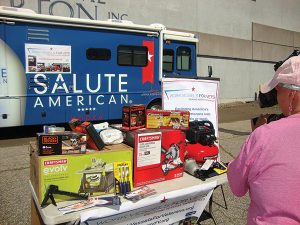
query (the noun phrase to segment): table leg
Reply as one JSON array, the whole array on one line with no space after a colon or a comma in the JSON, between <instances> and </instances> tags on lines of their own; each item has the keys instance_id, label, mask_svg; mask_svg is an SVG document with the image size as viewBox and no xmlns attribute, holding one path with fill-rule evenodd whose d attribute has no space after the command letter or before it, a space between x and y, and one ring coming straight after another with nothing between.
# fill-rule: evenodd
<instances>
[{"instance_id":1,"label":"table leg","mask_svg":"<svg viewBox=\"0 0 300 225\"><path fill-rule=\"evenodd\" d=\"M44 224L41 217L40 216L36 205L32 197L31 200L31 225L44 225Z\"/></svg>"}]
</instances>

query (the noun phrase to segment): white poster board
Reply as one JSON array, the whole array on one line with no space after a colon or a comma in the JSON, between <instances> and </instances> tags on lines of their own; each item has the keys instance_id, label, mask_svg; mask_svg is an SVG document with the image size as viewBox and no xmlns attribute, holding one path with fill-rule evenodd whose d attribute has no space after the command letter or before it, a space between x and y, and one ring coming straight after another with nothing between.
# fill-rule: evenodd
<instances>
[{"instance_id":1,"label":"white poster board","mask_svg":"<svg viewBox=\"0 0 300 225\"><path fill-rule=\"evenodd\" d=\"M164 110L184 110L190 112L190 121L198 120L199 121L203 120L207 120L211 121L215 129L216 137L218 134L218 104L219 80L194 79L176 78L162 78L162 106Z\"/></svg>"}]
</instances>

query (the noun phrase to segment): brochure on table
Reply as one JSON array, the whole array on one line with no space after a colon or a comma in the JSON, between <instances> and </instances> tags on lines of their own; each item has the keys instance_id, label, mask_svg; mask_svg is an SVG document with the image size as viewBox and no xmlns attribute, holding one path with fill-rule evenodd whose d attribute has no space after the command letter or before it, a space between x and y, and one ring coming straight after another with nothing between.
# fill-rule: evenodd
<instances>
[{"instance_id":1,"label":"brochure on table","mask_svg":"<svg viewBox=\"0 0 300 225\"><path fill-rule=\"evenodd\" d=\"M197 121L207 120L211 121L214 126L215 130L215 134L218 138L218 103L219 79L197 79L175 78L162 78L162 105L164 110L184 110L190 112L190 121L199 120Z\"/></svg>"}]
</instances>

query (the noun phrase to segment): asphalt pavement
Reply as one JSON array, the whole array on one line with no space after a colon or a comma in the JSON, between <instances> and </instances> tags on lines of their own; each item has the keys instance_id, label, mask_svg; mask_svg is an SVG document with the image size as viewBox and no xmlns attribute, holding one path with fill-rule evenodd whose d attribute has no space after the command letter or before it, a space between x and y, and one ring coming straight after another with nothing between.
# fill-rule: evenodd
<instances>
[{"instance_id":1,"label":"asphalt pavement","mask_svg":"<svg viewBox=\"0 0 300 225\"><path fill-rule=\"evenodd\" d=\"M32 137L24 138L4 140L0 140L0 200L0 225L27 225L31 224L30 213L30 202L31 196L29 186L29 142L35 139ZM258 108L254 105L244 103L240 105L226 105L220 108L219 112L220 116L219 125L219 139L221 159L224 162L228 162L238 155L242 144L251 131L251 128L249 119L255 115L259 115L260 111L254 111ZM248 194L244 197L240 198L234 197L226 183L223 188L227 205L227 209L225 209L225 203L222 194L221 188L216 189L214 193L213 215L217 224L228 225L241 225L246 224L247 210L249 202ZM212 220L210 219L200 223L207 225L214 224ZM231 117L236 114L233 118L229 119L227 117ZM245 111L240 111L242 107ZM227 112L231 114L226 116Z\"/></svg>"}]
</instances>

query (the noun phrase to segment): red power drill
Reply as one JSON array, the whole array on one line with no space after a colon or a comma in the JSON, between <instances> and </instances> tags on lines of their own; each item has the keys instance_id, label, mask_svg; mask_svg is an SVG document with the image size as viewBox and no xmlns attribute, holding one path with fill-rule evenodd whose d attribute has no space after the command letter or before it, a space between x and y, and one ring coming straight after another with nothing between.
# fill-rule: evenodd
<instances>
[{"instance_id":1,"label":"red power drill","mask_svg":"<svg viewBox=\"0 0 300 225\"><path fill-rule=\"evenodd\" d=\"M86 122L82 122L77 119L72 119L69 123L70 128L75 132L83 133L87 135L87 147L91 149L99 150L103 149L105 145L103 141L97 132L92 123L85 121Z\"/></svg>"}]
</instances>

